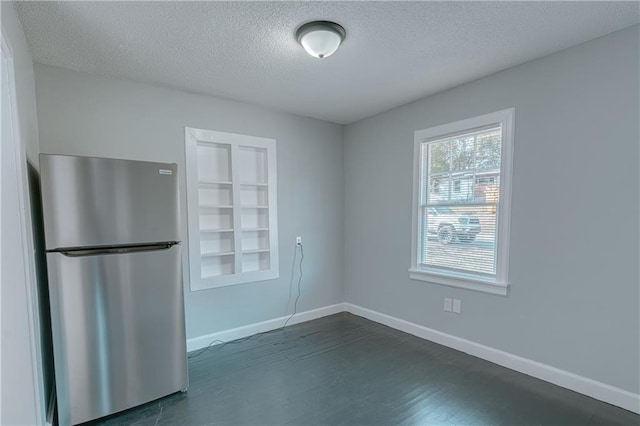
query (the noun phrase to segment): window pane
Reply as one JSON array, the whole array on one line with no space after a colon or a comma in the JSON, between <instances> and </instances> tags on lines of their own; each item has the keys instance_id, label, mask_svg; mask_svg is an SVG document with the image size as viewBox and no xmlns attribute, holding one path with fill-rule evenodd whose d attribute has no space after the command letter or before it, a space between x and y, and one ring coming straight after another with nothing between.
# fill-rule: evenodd
<instances>
[{"instance_id":1,"label":"window pane","mask_svg":"<svg viewBox=\"0 0 640 426\"><path fill-rule=\"evenodd\" d=\"M465 203L474 201L474 176L472 172L470 173L442 174L429 176L429 190L427 204L456 203Z\"/></svg>"},{"instance_id":2,"label":"window pane","mask_svg":"<svg viewBox=\"0 0 640 426\"><path fill-rule=\"evenodd\" d=\"M433 174L436 173L448 172L450 169L449 153L450 143L446 142L441 142L437 143L433 143L428 145L429 149L424 151L427 153L428 151L429 165L429 173ZM426 165L426 162L422 163Z\"/></svg>"},{"instance_id":3,"label":"window pane","mask_svg":"<svg viewBox=\"0 0 640 426\"><path fill-rule=\"evenodd\" d=\"M499 200L499 183L500 181L498 173L493 173L480 176L476 175L473 195L473 203L497 203Z\"/></svg>"},{"instance_id":4,"label":"window pane","mask_svg":"<svg viewBox=\"0 0 640 426\"><path fill-rule=\"evenodd\" d=\"M501 149L501 127L491 127L448 138L427 142L423 151L423 162L422 177L427 196L422 205L422 231L421 263L425 266L451 270L492 275L496 274L496 213L499 197Z\"/></svg>"},{"instance_id":5,"label":"window pane","mask_svg":"<svg viewBox=\"0 0 640 426\"><path fill-rule=\"evenodd\" d=\"M475 155L475 167L478 172L483 171L492 171L498 174L500 170L501 148L501 129L497 128L478 134L476 138Z\"/></svg>"},{"instance_id":6,"label":"window pane","mask_svg":"<svg viewBox=\"0 0 640 426\"><path fill-rule=\"evenodd\" d=\"M428 181L428 190L427 203L436 203L440 202L444 200L448 200L448 189L445 185L448 178L448 176L444 175L437 175L431 177Z\"/></svg>"},{"instance_id":7,"label":"window pane","mask_svg":"<svg viewBox=\"0 0 640 426\"><path fill-rule=\"evenodd\" d=\"M463 171L472 169L474 166L474 136L469 137L464 137L456 139L450 142L450 148L451 170L454 171Z\"/></svg>"},{"instance_id":8,"label":"window pane","mask_svg":"<svg viewBox=\"0 0 640 426\"><path fill-rule=\"evenodd\" d=\"M426 266L489 274L493 275L496 271L496 206L462 206L451 205L447 206L427 206L422 208L423 228L423 247L421 263Z\"/></svg>"}]
</instances>

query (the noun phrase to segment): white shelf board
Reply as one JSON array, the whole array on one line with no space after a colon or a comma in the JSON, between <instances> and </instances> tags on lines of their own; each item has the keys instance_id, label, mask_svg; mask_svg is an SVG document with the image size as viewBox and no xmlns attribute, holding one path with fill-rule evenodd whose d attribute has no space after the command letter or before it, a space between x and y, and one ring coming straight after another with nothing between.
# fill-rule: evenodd
<instances>
[{"instance_id":1,"label":"white shelf board","mask_svg":"<svg viewBox=\"0 0 640 426\"><path fill-rule=\"evenodd\" d=\"M232 185L232 182L230 181L217 181L203 180L199 180L198 183L200 185Z\"/></svg>"},{"instance_id":2,"label":"white shelf board","mask_svg":"<svg viewBox=\"0 0 640 426\"><path fill-rule=\"evenodd\" d=\"M198 206L202 209L231 209L234 207L231 205L221 205L205 204L201 204Z\"/></svg>"},{"instance_id":3,"label":"white shelf board","mask_svg":"<svg viewBox=\"0 0 640 426\"><path fill-rule=\"evenodd\" d=\"M201 279L207 279L219 277L231 276L235 274L233 273L225 273L223 274L217 274L201 275Z\"/></svg>"},{"instance_id":4,"label":"white shelf board","mask_svg":"<svg viewBox=\"0 0 640 426\"><path fill-rule=\"evenodd\" d=\"M221 228L219 229L200 229L200 233L225 233L234 232L234 229L232 228Z\"/></svg>"},{"instance_id":5,"label":"white shelf board","mask_svg":"<svg viewBox=\"0 0 640 426\"><path fill-rule=\"evenodd\" d=\"M255 249L253 250L243 250L242 253L245 254L261 253L265 252L269 252L271 250L267 249Z\"/></svg>"},{"instance_id":6,"label":"white shelf board","mask_svg":"<svg viewBox=\"0 0 640 426\"><path fill-rule=\"evenodd\" d=\"M232 251L229 252L221 252L205 253L201 253L200 256L203 257L217 257L234 255L236 253Z\"/></svg>"}]
</instances>

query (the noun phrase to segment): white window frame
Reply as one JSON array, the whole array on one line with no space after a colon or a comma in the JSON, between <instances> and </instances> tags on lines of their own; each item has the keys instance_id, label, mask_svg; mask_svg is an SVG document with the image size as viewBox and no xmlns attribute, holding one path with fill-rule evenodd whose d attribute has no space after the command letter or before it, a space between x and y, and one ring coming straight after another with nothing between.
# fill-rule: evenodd
<instances>
[{"instance_id":1,"label":"white window frame","mask_svg":"<svg viewBox=\"0 0 640 426\"><path fill-rule=\"evenodd\" d=\"M513 162L514 134L514 108L509 108L501 111L416 131L414 135L414 161L412 210L411 263L409 274L411 279L505 296L507 296L509 287L508 278L510 230L511 193ZM421 171L422 163L421 148L423 143L432 140L469 132L481 128L499 124L502 129L502 136L499 198L496 234L497 252L496 274L495 278L482 276L471 273L456 272L426 267L420 264L420 252L421 238L419 206L421 195Z\"/></svg>"},{"instance_id":2,"label":"white window frame","mask_svg":"<svg viewBox=\"0 0 640 426\"><path fill-rule=\"evenodd\" d=\"M186 174L187 184L188 241L190 281L191 291L208 289L238 284L274 279L279 277L277 210L277 184L276 139L266 138L185 127ZM229 146L231 179L227 182L215 183L231 189L232 204L223 208L232 211L232 227L223 231L233 235L233 253L224 256L233 256L234 273L202 277L202 264L200 214L199 187L213 184L198 180L198 145L214 144ZM266 150L267 183L241 182L241 164L239 152L242 146ZM248 230L242 228L242 209L268 209L268 227ZM243 206L241 202L241 188L248 186L267 187L267 206ZM269 241L267 249L243 251L243 232L267 232ZM269 268L242 272L244 256L260 254L257 252L269 252Z\"/></svg>"}]
</instances>

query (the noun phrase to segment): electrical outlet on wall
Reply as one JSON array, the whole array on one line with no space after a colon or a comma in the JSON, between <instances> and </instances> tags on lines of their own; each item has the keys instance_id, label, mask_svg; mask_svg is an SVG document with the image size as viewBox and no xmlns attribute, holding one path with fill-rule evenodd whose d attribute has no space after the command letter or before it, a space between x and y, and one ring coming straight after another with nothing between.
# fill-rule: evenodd
<instances>
[{"instance_id":1,"label":"electrical outlet on wall","mask_svg":"<svg viewBox=\"0 0 640 426\"><path fill-rule=\"evenodd\" d=\"M448 312L451 312L452 310L452 299L448 298L445 298L444 301L444 310Z\"/></svg>"},{"instance_id":2,"label":"electrical outlet on wall","mask_svg":"<svg viewBox=\"0 0 640 426\"><path fill-rule=\"evenodd\" d=\"M297 236L296 239L296 245L301 245L302 243L302 238L301 236Z\"/></svg>"},{"instance_id":3,"label":"electrical outlet on wall","mask_svg":"<svg viewBox=\"0 0 640 426\"><path fill-rule=\"evenodd\" d=\"M461 300L457 299L453 299L453 312L459 314L461 313Z\"/></svg>"}]
</instances>

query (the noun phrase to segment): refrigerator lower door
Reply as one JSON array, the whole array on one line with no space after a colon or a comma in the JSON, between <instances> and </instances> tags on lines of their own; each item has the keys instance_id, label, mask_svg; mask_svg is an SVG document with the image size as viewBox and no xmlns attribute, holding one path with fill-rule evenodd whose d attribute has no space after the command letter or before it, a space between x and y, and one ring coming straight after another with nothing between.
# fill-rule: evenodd
<instances>
[{"instance_id":1,"label":"refrigerator lower door","mask_svg":"<svg viewBox=\"0 0 640 426\"><path fill-rule=\"evenodd\" d=\"M166 250L74 257L55 252L47 254L49 273L56 384L60 424L77 424L111 414L187 388L186 344L180 246L176 245Z\"/></svg>"}]
</instances>

